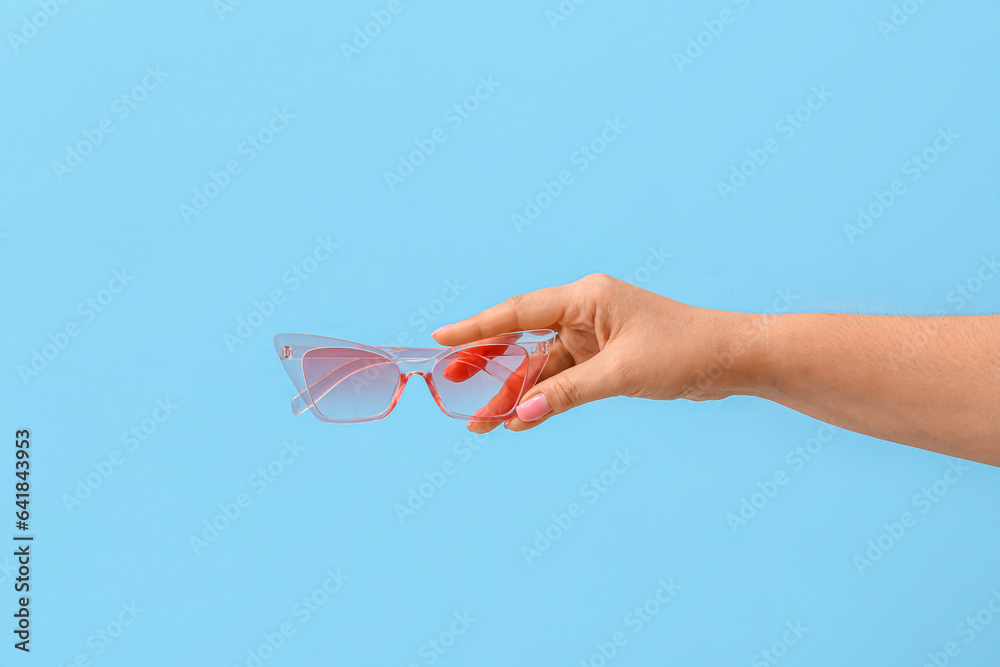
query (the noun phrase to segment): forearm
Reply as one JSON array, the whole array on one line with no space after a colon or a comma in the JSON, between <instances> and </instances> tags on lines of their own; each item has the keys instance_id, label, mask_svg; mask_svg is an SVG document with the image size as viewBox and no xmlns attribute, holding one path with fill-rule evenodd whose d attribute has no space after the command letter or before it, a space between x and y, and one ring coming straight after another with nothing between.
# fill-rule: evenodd
<instances>
[{"instance_id":1,"label":"forearm","mask_svg":"<svg viewBox=\"0 0 1000 667\"><path fill-rule=\"evenodd\" d=\"M756 353L746 357L756 379L752 393L843 428L892 441L972 460L1000 466L1000 316L938 317L891 317L820 314L797 314L774 316L753 316L752 325L757 342Z\"/></svg>"}]
</instances>

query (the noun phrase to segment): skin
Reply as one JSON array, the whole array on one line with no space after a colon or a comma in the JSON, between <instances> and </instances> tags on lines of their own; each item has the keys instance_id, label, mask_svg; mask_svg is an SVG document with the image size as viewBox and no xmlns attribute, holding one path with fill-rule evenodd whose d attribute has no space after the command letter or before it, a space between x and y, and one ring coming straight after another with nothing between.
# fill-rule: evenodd
<instances>
[{"instance_id":1,"label":"skin","mask_svg":"<svg viewBox=\"0 0 1000 667\"><path fill-rule=\"evenodd\" d=\"M686 305L602 274L594 274L570 284L519 295L474 316L435 331L434 336L441 345L460 345L507 332L547 328L559 332L539 381L523 397L518 407L542 393L552 410L530 423L515 415L504 424L508 430L523 432L584 403L614 396L669 400L716 400L735 395L750 395L770 400L833 425L886 440L1000 467L1000 316L903 317L820 314L759 315L698 308ZM480 434L496 428L501 422L470 422L467 428Z\"/></svg>"}]
</instances>

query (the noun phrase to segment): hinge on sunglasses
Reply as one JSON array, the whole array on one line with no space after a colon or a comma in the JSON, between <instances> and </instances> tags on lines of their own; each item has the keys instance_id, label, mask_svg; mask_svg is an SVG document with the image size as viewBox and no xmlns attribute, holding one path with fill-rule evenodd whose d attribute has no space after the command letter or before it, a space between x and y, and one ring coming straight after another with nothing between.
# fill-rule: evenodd
<instances>
[{"instance_id":1,"label":"hinge on sunglasses","mask_svg":"<svg viewBox=\"0 0 1000 667\"><path fill-rule=\"evenodd\" d=\"M291 350L290 346L286 345L285 344L282 348L281 353L281 357L286 359L291 357Z\"/></svg>"}]
</instances>

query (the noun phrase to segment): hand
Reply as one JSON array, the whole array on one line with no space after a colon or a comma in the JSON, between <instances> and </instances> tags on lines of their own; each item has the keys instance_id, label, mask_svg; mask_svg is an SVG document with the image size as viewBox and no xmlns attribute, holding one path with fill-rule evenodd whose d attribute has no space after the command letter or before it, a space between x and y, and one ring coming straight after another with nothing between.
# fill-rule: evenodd
<instances>
[{"instance_id":1,"label":"hand","mask_svg":"<svg viewBox=\"0 0 1000 667\"><path fill-rule=\"evenodd\" d=\"M559 333L537 384L526 392L515 413L504 425L511 431L528 430L555 415L591 401L618 395L656 399L716 400L737 393L752 393L752 370L758 329L750 315L690 307L602 274L592 274L571 284L544 289L511 298L472 317L434 331L434 338L442 345L455 346L514 331L548 328ZM469 422L468 429L482 434L497 427L500 422Z\"/></svg>"}]
</instances>

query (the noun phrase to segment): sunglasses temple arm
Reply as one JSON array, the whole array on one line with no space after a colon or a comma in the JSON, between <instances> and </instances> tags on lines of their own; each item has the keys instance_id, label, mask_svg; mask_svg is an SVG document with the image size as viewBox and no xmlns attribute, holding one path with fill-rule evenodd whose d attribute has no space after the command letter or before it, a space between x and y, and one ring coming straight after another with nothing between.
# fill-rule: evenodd
<instances>
[{"instance_id":1,"label":"sunglasses temple arm","mask_svg":"<svg viewBox=\"0 0 1000 667\"><path fill-rule=\"evenodd\" d=\"M373 367L393 363L387 360L373 363L368 360L355 360L338 367L318 379L301 392L292 398L292 411L296 416L301 414L313 406L346 379L358 373ZM329 384L324 389L319 386L329 379ZM314 390L323 392L314 396Z\"/></svg>"},{"instance_id":2,"label":"sunglasses temple arm","mask_svg":"<svg viewBox=\"0 0 1000 667\"><path fill-rule=\"evenodd\" d=\"M485 368L480 368L474 364L467 362L461 362L472 366L486 373L502 384L506 384L507 380L516 370L512 372L511 370L502 365L497 363L491 358L477 354L473 355L482 358L485 363ZM530 357L526 357L518 364L518 369L527 362Z\"/></svg>"}]
</instances>

